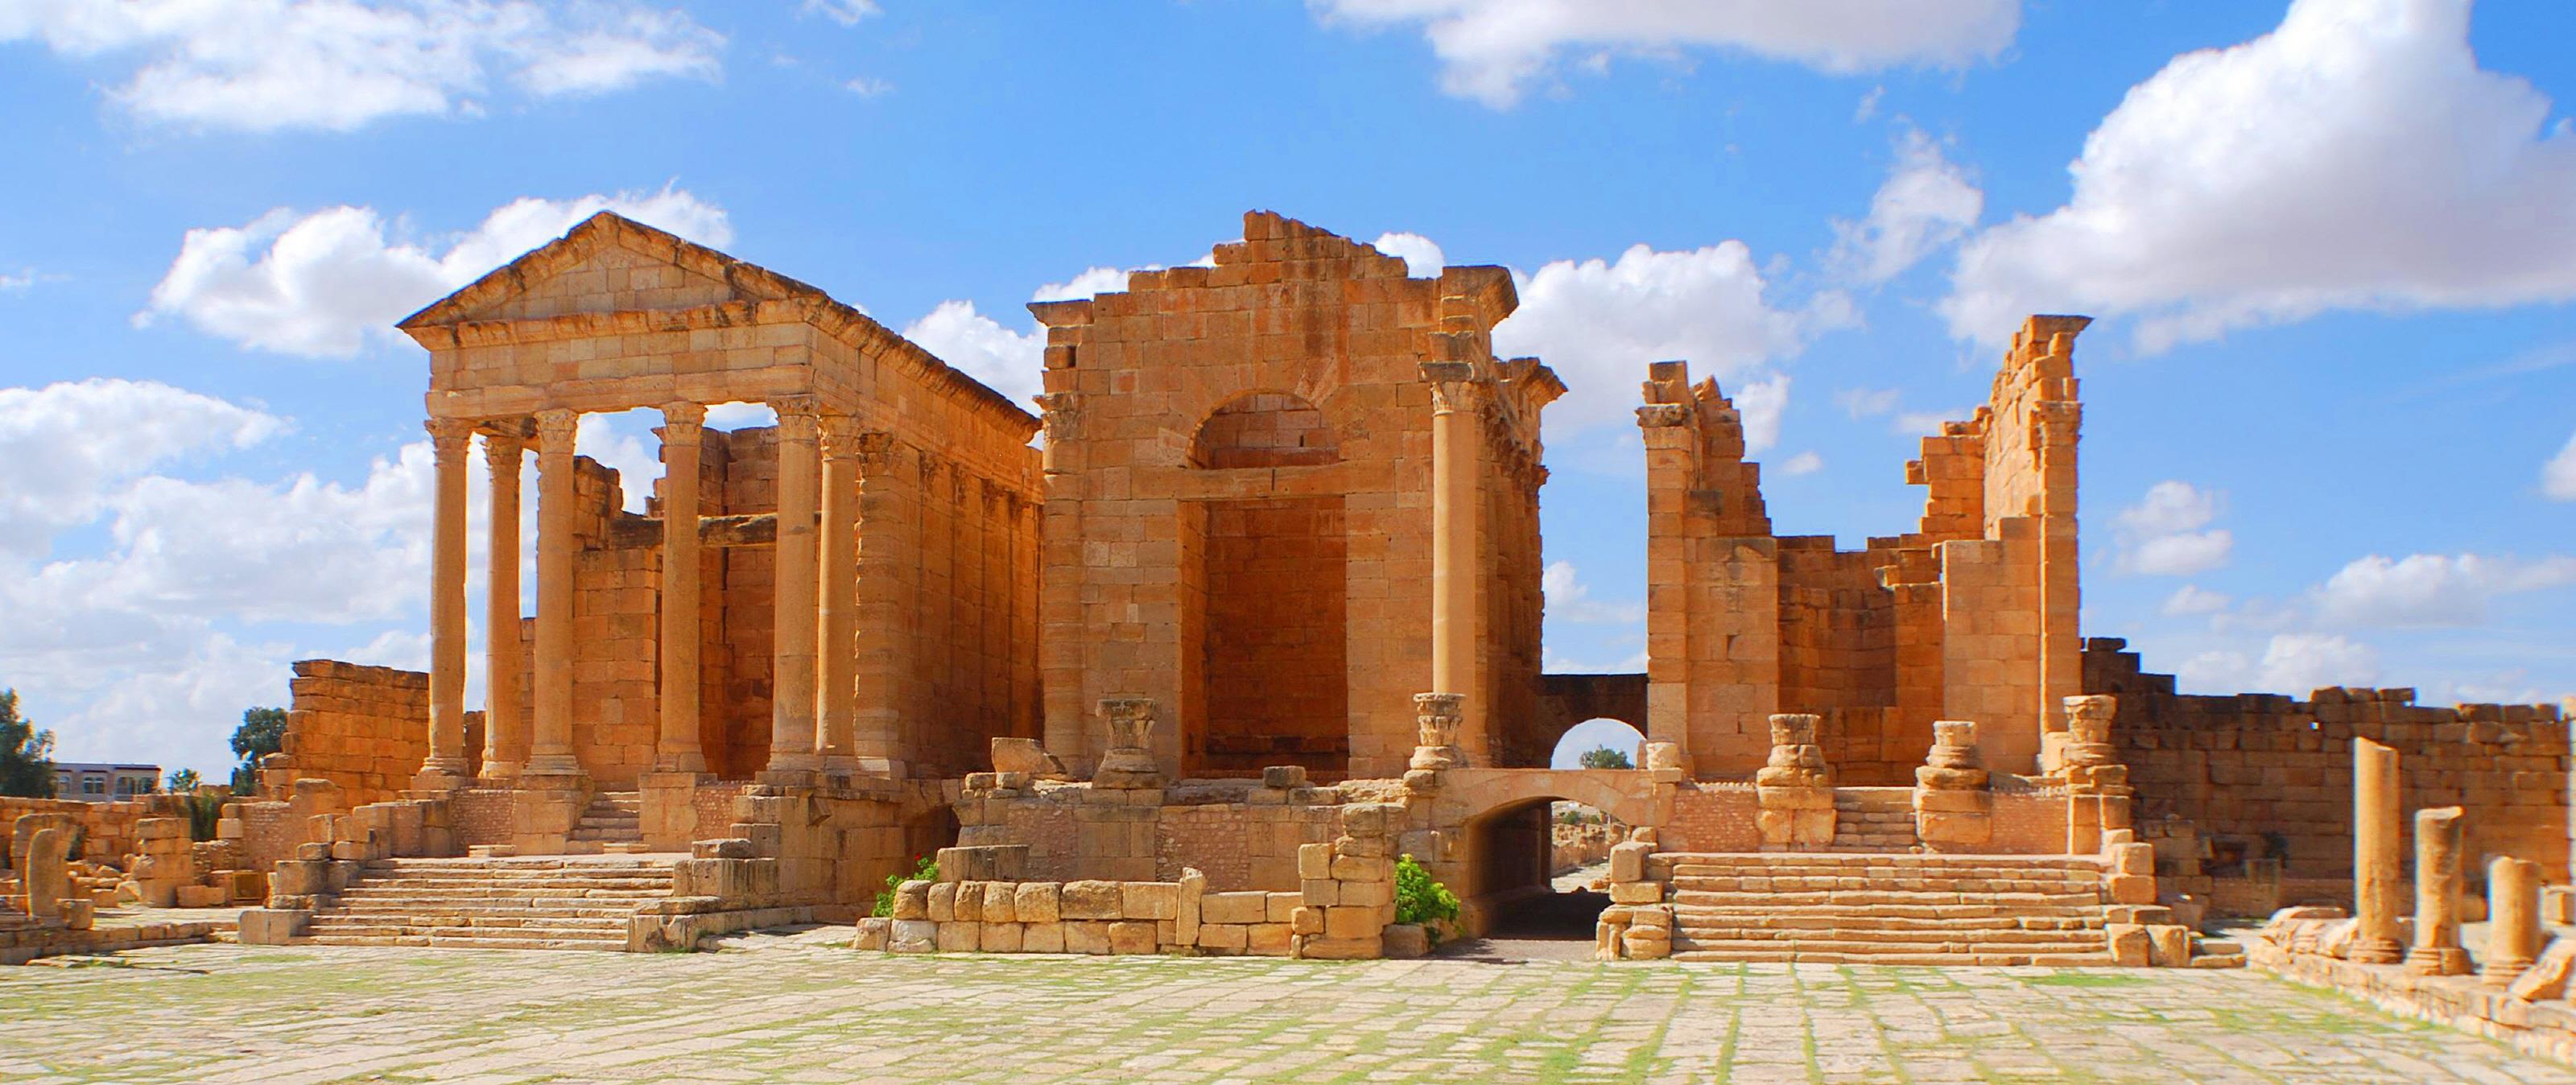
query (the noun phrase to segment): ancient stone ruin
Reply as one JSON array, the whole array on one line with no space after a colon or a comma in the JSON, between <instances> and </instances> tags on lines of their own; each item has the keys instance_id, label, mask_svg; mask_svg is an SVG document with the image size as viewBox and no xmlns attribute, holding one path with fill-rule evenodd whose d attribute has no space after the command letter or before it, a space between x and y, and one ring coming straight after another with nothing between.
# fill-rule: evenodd
<instances>
[{"instance_id":1,"label":"ancient stone ruin","mask_svg":"<svg viewBox=\"0 0 2576 1085\"><path fill-rule=\"evenodd\" d=\"M1855 549L1773 531L1737 407L1682 362L1638 358L1648 494L1649 660L1642 676L1541 673L1541 415L1566 387L1540 359L1495 357L1491 331L1518 303L1505 268L1462 266L1415 278L1399 259L1299 222L1256 211L1206 265L1134 272L1124 290L1030 306L1048 335L1035 415L818 289L605 212L401 323L431 354L427 412L436 468L431 670L425 675L316 660L298 664L285 749L261 766L265 796L232 814L270 881L244 941L659 949L754 925L861 917L860 945L888 950L1375 957L1504 927L1553 895L1553 803L1583 803L1617 826L1592 942L1602 958L2232 966L2238 947L2195 936L2197 918L2361 897L2352 960L2400 960L2397 813L2434 806L2416 946L2424 975L2455 973L2448 884L2496 853L2520 862L2486 889L2567 880L2567 722L2553 706L2416 707L2408 690L2193 697L2078 625L2076 316L2032 316L2006 351L1986 405L1927 439L1905 477L1927 491L1921 519ZM640 514L624 510L617 474L573 450L582 414L657 410L665 471ZM1647 737L1629 769L1550 769L1557 739L1589 718L1623 719ZM1446 930L1396 922L1406 856L1462 899ZM520 505L536 502L534 614L520 612ZM482 623L492 695L464 701L468 620ZM710 406L766 404L775 425L714 429ZM493 554L482 598L467 598L469 531ZM2354 778L2347 763L2378 748L2417 768ZM467 508L467 476L489 471L489 507Z\"/></svg>"}]
</instances>

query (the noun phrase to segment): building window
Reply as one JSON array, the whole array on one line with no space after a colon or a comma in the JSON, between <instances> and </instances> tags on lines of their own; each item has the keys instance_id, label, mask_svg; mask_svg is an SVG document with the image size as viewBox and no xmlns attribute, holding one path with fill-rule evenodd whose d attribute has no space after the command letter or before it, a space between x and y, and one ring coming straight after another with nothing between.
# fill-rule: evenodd
<instances>
[{"instance_id":1,"label":"building window","mask_svg":"<svg viewBox=\"0 0 2576 1085\"><path fill-rule=\"evenodd\" d=\"M85 777L81 782L81 790L84 795L103 795L107 793L107 782L103 777Z\"/></svg>"}]
</instances>

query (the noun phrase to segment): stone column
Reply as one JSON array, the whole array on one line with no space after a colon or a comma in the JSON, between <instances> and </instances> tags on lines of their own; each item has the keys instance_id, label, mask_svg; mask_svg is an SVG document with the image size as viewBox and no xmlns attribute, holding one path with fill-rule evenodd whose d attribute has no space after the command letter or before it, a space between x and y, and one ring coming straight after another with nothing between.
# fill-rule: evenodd
<instances>
[{"instance_id":1,"label":"stone column","mask_svg":"<svg viewBox=\"0 0 2576 1085\"><path fill-rule=\"evenodd\" d=\"M2420 809L2415 816L2415 841L2416 845L2414 941L2405 961L2408 971L2420 975L2458 975L2469 971L2466 951L2460 947L2459 904L2463 839L2463 808L2452 807Z\"/></svg>"},{"instance_id":2,"label":"stone column","mask_svg":"<svg viewBox=\"0 0 2576 1085\"><path fill-rule=\"evenodd\" d=\"M809 397L791 397L775 403L779 415L774 596L773 720L768 769L772 771L812 771L821 766L816 747L817 551L817 407Z\"/></svg>"},{"instance_id":3,"label":"stone column","mask_svg":"<svg viewBox=\"0 0 2576 1085\"><path fill-rule=\"evenodd\" d=\"M1765 767L1757 771L1757 824L1766 850L1785 848L1821 849L1830 846L1835 834L1837 814L1834 804L1834 781L1817 742L1818 715L1809 714L1774 714L1769 717L1772 750Z\"/></svg>"},{"instance_id":4,"label":"stone column","mask_svg":"<svg viewBox=\"0 0 2576 1085\"><path fill-rule=\"evenodd\" d=\"M2544 941L2539 916L2539 894L2541 871L2539 863L2501 855L2490 863L2488 872L2489 924L2481 980L2487 986L2504 987L2532 967L2541 953Z\"/></svg>"},{"instance_id":5,"label":"stone column","mask_svg":"<svg viewBox=\"0 0 2576 1085\"><path fill-rule=\"evenodd\" d=\"M2403 955L2398 923L2404 889L2402 867L2398 754L2390 747L2364 738L2353 739L2354 754L2356 935L2348 959L2362 963L2397 963Z\"/></svg>"},{"instance_id":6,"label":"stone column","mask_svg":"<svg viewBox=\"0 0 2576 1085\"><path fill-rule=\"evenodd\" d=\"M1459 694L1474 702L1478 560L1476 467L1480 444L1476 416L1468 396L1474 368L1467 362L1434 362L1421 364L1422 378L1430 384L1434 407L1432 427L1432 691ZM1483 749L1483 737L1470 728L1464 743L1471 749Z\"/></svg>"},{"instance_id":7,"label":"stone column","mask_svg":"<svg viewBox=\"0 0 2576 1085\"><path fill-rule=\"evenodd\" d=\"M532 684L534 716L530 758L522 771L522 776L571 777L582 774L571 740L574 637L574 560L577 543L573 536L575 489L574 441L579 411L551 409L536 413L540 446L539 515L536 622Z\"/></svg>"},{"instance_id":8,"label":"stone column","mask_svg":"<svg viewBox=\"0 0 2576 1085\"><path fill-rule=\"evenodd\" d=\"M469 445L474 424L464 419L432 418L425 425L432 438L435 474L431 602L432 637L429 690L428 753L411 787L421 790L446 790L458 786L467 775L462 706L465 673L467 489Z\"/></svg>"},{"instance_id":9,"label":"stone column","mask_svg":"<svg viewBox=\"0 0 2576 1085\"><path fill-rule=\"evenodd\" d=\"M863 620L855 621L853 717L850 751L863 771L891 776L903 776L902 699L912 624L907 613L910 596L906 583L914 557L894 468L895 448L891 433L870 430L857 436L858 529L865 537L858 549L857 592Z\"/></svg>"},{"instance_id":10,"label":"stone column","mask_svg":"<svg viewBox=\"0 0 2576 1085\"><path fill-rule=\"evenodd\" d=\"M1155 727L1155 702L1149 698L1104 698L1098 703L1107 733L1106 750L1093 775L1094 786L1099 788L1144 789L1161 787L1165 779L1152 751L1152 738Z\"/></svg>"},{"instance_id":11,"label":"stone column","mask_svg":"<svg viewBox=\"0 0 2576 1085\"><path fill-rule=\"evenodd\" d=\"M521 478L524 444L517 421L512 421L509 432L487 433L485 450L489 479L486 630L487 692L485 747L480 777L503 781L518 776L528 749L526 708L520 697L521 663L520 539Z\"/></svg>"},{"instance_id":12,"label":"stone column","mask_svg":"<svg viewBox=\"0 0 2576 1085\"><path fill-rule=\"evenodd\" d=\"M851 417L834 411L819 419L822 458L820 508L820 642L816 667L819 729L816 750L826 771L846 773L856 770L855 646L857 570L855 541L862 434Z\"/></svg>"},{"instance_id":13,"label":"stone column","mask_svg":"<svg viewBox=\"0 0 2576 1085\"><path fill-rule=\"evenodd\" d=\"M701 746L700 642L701 636L700 460L706 407L693 402L674 402L663 407L662 456L665 469L662 509L664 520L661 586L659 729L656 756L657 771L700 773L708 768Z\"/></svg>"}]
</instances>

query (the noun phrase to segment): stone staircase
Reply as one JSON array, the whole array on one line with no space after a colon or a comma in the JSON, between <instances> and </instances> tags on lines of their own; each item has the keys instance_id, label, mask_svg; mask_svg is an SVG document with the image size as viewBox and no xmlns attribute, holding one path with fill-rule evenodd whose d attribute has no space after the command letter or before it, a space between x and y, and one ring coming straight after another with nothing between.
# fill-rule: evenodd
<instances>
[{"instance_id":1,"label":"stone staircase","mask_svg":"<svg viewBox=\"0 0 2576 1085\"><path fill-rule=\"evenodd\" d=\"M473 948L626 950L629 921L639 905L668 897L672 889L674 856L603 855L506 858L406 858L367 861L359 882L342 891L335 906L315 912L300 944L377 946L394 945Z\"/></svg>"},{"instance_id":2,"label":"stone staircase","mask_svg":"<svg viewBox=\"0 0 2576 1085\"><path fill-rule=\"evenodd\" d=\"M1916 816L1912 807L1913 789L1909 787L1845 787L1836 789L1834 799L1837 815L1832 852L1897 853L1910 852L1920 844L1916 831Z\"/></svg>"},{"instance_id":3,"label":"stone staircase","mask_svg":"<svg viewBox=\"0 0 2576 1085\"><path fill-rule=\"evenodd\" d=\"M639 792L600 792L595 795L570 834L567 851L575 854L632 853L642 851Z\"/></svg>"},{"instance_id":4,"label":"stone staircase","mask_svg":"<svg viewBox=\"0 0 2576 1085\"><path fill-rule=\"evenodd\" d=\"M1959 965L2106 965L2114 963L2106 945L2101 863L2092 857L2000 855L1829 853L1664 853L1649 857L1648 877L1665 882L1675 915L1673 957L1680 960Z\"/></svg>"}]
</instances>

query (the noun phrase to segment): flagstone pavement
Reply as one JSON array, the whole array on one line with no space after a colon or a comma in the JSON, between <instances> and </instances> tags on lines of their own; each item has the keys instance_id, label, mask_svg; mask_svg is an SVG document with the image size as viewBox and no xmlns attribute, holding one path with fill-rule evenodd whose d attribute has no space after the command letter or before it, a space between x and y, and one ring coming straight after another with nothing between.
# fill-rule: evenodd
<instances>
[{"instance_id":1,"label":"flagstone pavement","mask_svg":"<svg viewBox=\"0 0 2576 1085\"><path fill-rule=\"evenodd\" d=\"M729 938L723 952L692 954L196 946L132 952L104 962L0 969L0 1082L184 1081L276 1085L324 1081L1011 1082L1535 1081L1930 1082L1974 1081L2571 1082L2575 1072L2466 1034L2392 1017L2345 998L2245 972L1910 968L1640 963L1319 962L1051 957L891 957L842 949L845 928Z\"/></svg>"}]
</instances>

